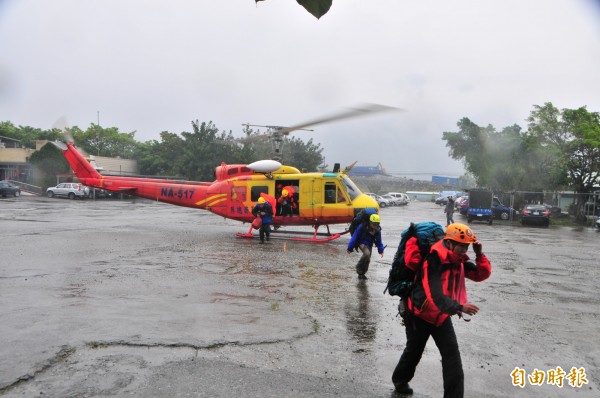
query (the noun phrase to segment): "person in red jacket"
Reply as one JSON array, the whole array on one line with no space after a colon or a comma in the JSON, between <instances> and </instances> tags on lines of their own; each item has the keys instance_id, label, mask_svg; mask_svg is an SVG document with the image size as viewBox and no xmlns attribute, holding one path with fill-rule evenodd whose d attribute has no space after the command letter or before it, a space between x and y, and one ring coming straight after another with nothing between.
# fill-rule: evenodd
<instances>
[{"instance_id":1,"label":"person in red jacket","mask_svg":"<svg viewBox=\"0 0 600 398\"><path fill-rule=\"evenodd\" d=\"M407 341L405 348L392 376L396 393L409 395L414 392L408 383L413 377L429 337L433 337L442 357L444 397L464 397L464 376L457 338L451 320L451 315L475 315L479 310L478 306L468 302L465 284L465 277L478 282L489 278L491 271L491 264L482 251L482 244L476 238L472 230L464 224L454 223L448 226L443 239L433 245L418 277L416 285L408 301L408 307L412 314L404 318ZM470 244L472 243L476 258L474 263L470 262L467 253Z\"/></svg>"},{"instance_id":2,"label":"person in red jacket","mask_svg":"<svg viewBox=\"0 0 600 398\"><path fill-rule=\"evenodd\" d=\"M296 204L293 195L291 195L287 189L283 189L280 196L277 200L277 205L280 209L279 216L286 216L293 217L293 210L296 206Z\"/></svg>"}]
</instances>

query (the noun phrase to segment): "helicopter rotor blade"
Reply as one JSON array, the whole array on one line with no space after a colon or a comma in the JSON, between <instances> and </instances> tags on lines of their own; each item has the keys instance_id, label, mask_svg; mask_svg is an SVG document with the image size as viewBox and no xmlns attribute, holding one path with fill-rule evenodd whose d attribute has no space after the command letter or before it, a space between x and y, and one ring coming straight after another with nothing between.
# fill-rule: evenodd
<instances>
[{"instance_id":1,"label":"helicopter rotor blade","mask_svg":"<svg viewBox=\"0 0 600 398\"><path fill-rule=\"evenodd\" d=\"M53 127L62 131L63 136L66 143L70 143L75 144L73 135L72 134L68 129L69 128L66 116L62 116L54 123ZM82 154L87 157L88 155L86 151L81 148L77 147L77 148L80 152Z\"/></svg>"},{"instance_id":2,"label":"helicopter rotor blade","mask_svg":"<svg viewBox=\"0 0 600 398\"><path fill-rule=\"evenodd\" d=\"M74 139L71 133L67 130L68 126L66 116L63 116L56 120L56 121L53 126L53 128L59 129L62 133L64 138L67 143L74 143Z\"/></svg>"},{"instance_id":3,"label":"helicopter rotor blade","mask_svg":"<svg viewBox=\"0 0 600 398\"><path fill-rule=\"evenodd\" d=\"M287 135L292 131L304 129L311 126L351 118L363 116L374 113L388 111L404 111L403 109L377 104L363 104L339 113L317 119L290 127L285 127L278 130L279 134Z\"/></svg>"}]
</instances>

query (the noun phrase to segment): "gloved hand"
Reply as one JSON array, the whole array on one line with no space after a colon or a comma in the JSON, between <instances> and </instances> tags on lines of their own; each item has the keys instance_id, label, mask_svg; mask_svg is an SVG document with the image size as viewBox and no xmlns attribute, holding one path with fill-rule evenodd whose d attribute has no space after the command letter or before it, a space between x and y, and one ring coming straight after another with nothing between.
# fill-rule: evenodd
<instances>
[{"instance_id":1,"label":"gloved hand","mask_svg":"<svg viewBox=\"0 0 600 398\"><path fill-rule=\"evenodd\" d=\"M347 253L351 254L353 251L354 250L348 249L347 248Z\"/></svg>"},{"instance_id":2,"label":"gloved hand","mask_svg":"<svg viewBox=\"0 0 600 398\"><path fill-rule=\"evenodd\" d=\"M477 257L478 256L482 254L482 244L480 241L476 240L473 244L473 249Z\"/></svg>"},{"instance_id":3,"label":"gloved hand","mask_svg":"<svg viewBox=\"0 0 600 398\"><path fill-rule=\"evenodd\" d=\"M473 271L477 270L477 265L471 261L464 261L464 267L465 271Z\"/></svg>"}]
</instances>

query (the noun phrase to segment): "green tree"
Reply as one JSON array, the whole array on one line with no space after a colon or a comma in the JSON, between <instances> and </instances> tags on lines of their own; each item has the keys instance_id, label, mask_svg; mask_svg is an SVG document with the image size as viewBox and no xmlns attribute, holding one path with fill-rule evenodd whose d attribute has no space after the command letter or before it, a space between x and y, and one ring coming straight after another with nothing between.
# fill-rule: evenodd
<instances>
[{"instance_id":1,"label":"green tree","mask_svg":"<svg viewBox=\"0 0 600 398\"><path fill-rule=\"evenodd\" d=\"M15 139L20 141L21 147L26 148L35 148L35 140L41 140L55 141L61 139L62 135L61 131L57 129L45 130L28 126L14 126L9 120L4 122L0 122L0 136L3 136Z\"/></svg>"},{"instance_id":2,"label":"green tree","mask_svg":"<svg viewBox=\"0 0 600 398\"><path fill-rule=\"evenodd\" d=\"M30 158L30 162L34 170L34 179L31 184L40 186L44 190L48 187L56 185L56 175L69 173L71 171L70 167L61 150L60 150L51 144L48 144L43 146L40 150L33 153Z\"/></svg>"},{"instance_id":3,"label":"green tree","mask_svg":"<svg viewBox=\"0 0 600 398\"><path fill-rule=\"evenodd\" d=\"M4 122L0 122L0 136L2 136L19 140L21 139L21 137L17 130L19 130L14 125L14 124L9 121L2 121Z\"/></svg>"},{"instance_id":4,"label":"green tree","mask_svg":"<svg viewBox=\"0 0 600 398\"><path fill-rule=\"evenodd\" d=\"M492 172L488 154L491 150L491 145L493 145L493 140L490 136L494 134L495 130L491 125L486 128L482 128L474 123L469 118L463 118L456 124L459 128L459 132L444 132L442 138L446 142L446 146L450 148L449 153L453 159L462 161L465 168L475 179L478 186L483 187L491 187L492 180L491 175Z\"/></svg>"},{"instance_id":5,"label":"green tree","mask_svg":"<svg viewBox=\"0 0 600 398\"><path fill-rule=\"evenodd\" d=\"M491 124L484 128L478 126L467 118L463 118L457 124L459 128L459 132L444 132L443 136L452 158L463 162L467 171L474 176L477 185L495 190L510 191L514 190L535 191L558 189L562 186L565 180L565 169L555 148L543 146L539 138L522 131L520 126L516 125L509 126L498 132Z\"/></svg>"},{"instance_id":6,"label":"green tree","mask_svg":"<svg viewBox=\"0 0 600 398\"><path fill-rule=\"evenodd\" d=\"M160 133L161 142L154 140L142 143L138 145L134 157L138 162L141 174L145 175L168 176L175 176L180 168L179 165L179 157L183 150L185 143L181 136L165 131Z\"/></svg>"},{"instance_id":7,"label":"green tree","mask_svg":"<svg viewBox=\"0 0 600 398\"><path fill-rule=\"evenodd\" d=\"M105 128L92 123L84 132L76 126L65 130L71 134L76 144L89 154L108 157L119 157L131 159L136 152L138 143L135 139L135 132L127 133L120 133L117 127Z\"/></svg>"},{"instance_id":8,"label":"green tree","mask_svg":"<svg viewBox=\"0 0 600 398\"><path fill-rule=\"evenodd\" d=\"M585 106L577 109L564 109L560 111L549 102L541 106L535 105L528 119L530 134L540 139L543 145L554 151L565 166L569 186L578 193L589 194L593 191L593 187L600 184L600 114L596 112L588 112ZM578 195L574 212L577 219L582 220L584 215L583 210L585 203L589 200L589 195Z\"/></svg>"},{"instance_id":9,"label":"green tree","mask_svg":"<svg viewBox=\"0 0 600 398\"><path fill-rule=\"evenodd\" d=\"M293 137L290 139L286 138L283 145L287 144L288 152L284 154L285 163L306 171L316 171L319 167L323 168L328 167L322 163L324 163L324 158L322 154L323 150L319 143L314 143L312 139L305 143L305 142L297 138Z\"/></svg>"},{"instance_id":10,"label":"green tree","mask_svg":"<svg viewBox=\"0 0 600 398\"><path fill-rule=\"evenodd\" d=\"M208 181L214 178L214 169L223 162L229 159L235 159L239 157L239 148L225 143L225 141L229 141L233 140L231 133L220 132L212 122L206 123L192 122L193 132L182 132L181 135L186 142L178 158L176 166L176 171L187 179L192 180Z\"/></svg>"}]
</instances>

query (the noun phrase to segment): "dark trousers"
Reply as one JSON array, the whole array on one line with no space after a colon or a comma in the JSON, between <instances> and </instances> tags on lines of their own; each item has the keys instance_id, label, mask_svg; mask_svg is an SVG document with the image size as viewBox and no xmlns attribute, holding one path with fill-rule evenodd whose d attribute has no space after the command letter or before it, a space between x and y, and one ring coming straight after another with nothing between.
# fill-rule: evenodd
<instances>
[{"instance_id":1,"label":"dark trousers","mask_svg":"<svg viewBox=\"0 0 600 398\"><path fill-rule=\"evenodd\" d=\"M464 397L464 376L460 354L456 336L450 316L439 328L413 315L409 315L404 319L407 339L406 346L394 371L392 378L394 385L399 387L408 382L414 377L415 371L424 351L428 339L431 335L440 352L442 358L444 398ZM432 380L436 375L431 375Z\"/></svg>"},{"instance_id":2,"label":"dark trousers","mask_svg":"<svg viewBox=\"0 0 600 398\"><path fill-rule=\"evenodd\" d=\"M359 275L364 275L368 271L369 267L372 250L372 248L364 244L360 244L359 247L362 253L361 257L356 265L356 270Z\"/></svg>"},{"instance_id":3,"label":"dark trousers","mask_svg":"<svg viewBox=\"0 0 600 398\"><path fill-rule=\"evenodd\" d=\"M260 242L264 241L265 235L266 233L267 241L270 237L270 233L271 231L270 227L270 223L265 223L263 222L259 230Z\"/></svg>"},{"instance_id":4,"label":"dark trousers","mask_svg":"<svg viewBox=\"0 0 600 398\"><path fill-rule=\"evenodd\" d=\"M289 205L281 205L280 211L280 215L283 216L287 216L292 217L293 215L292 211L292 207L288 204Z\"/></svg>"},{"instance_id":5,"label":"dark trousers","mask_svg":"<svg viewBox=\"0 0 600 398\"><path fill-rule=\"evenodd\" d=\"M448 212L446 213L447 221L447 225L449 225L453 223L454 223L453 216L453 212Z\"/></svg>"}]
</instances>

